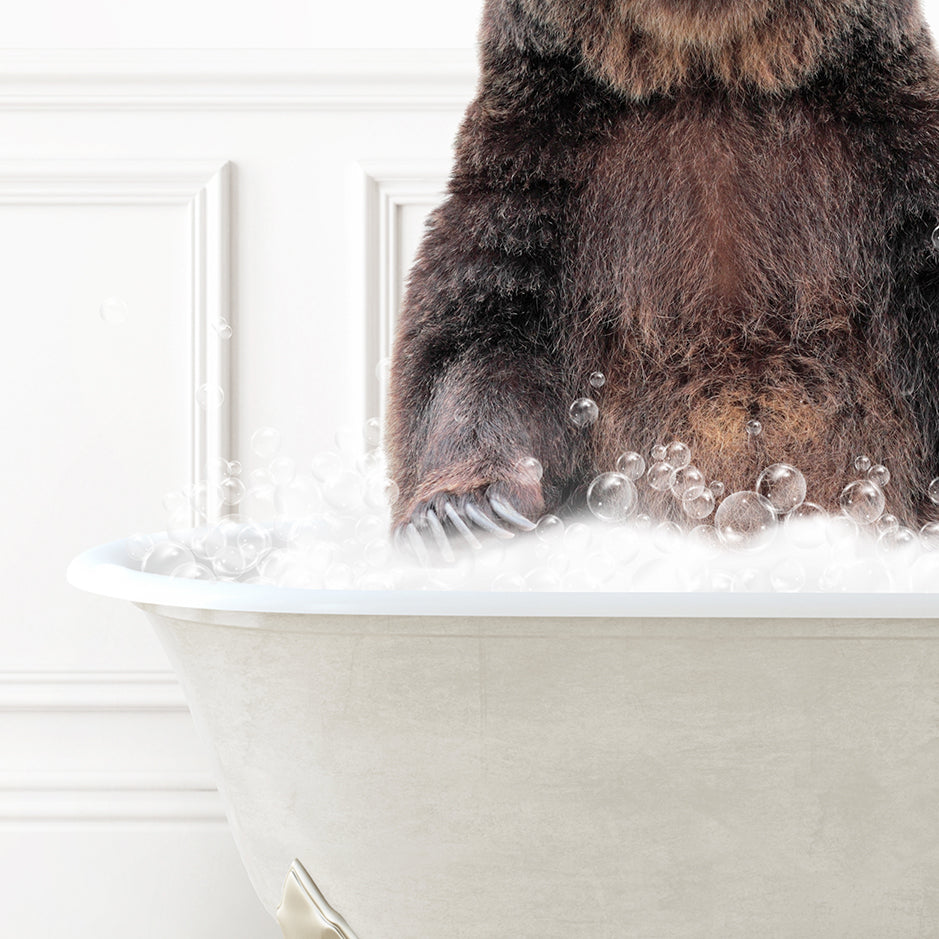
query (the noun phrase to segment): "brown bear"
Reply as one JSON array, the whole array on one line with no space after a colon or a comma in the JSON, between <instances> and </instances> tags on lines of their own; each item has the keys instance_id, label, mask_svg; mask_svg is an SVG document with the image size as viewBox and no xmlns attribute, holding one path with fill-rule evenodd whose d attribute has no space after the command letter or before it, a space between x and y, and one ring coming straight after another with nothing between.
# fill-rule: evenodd
<instances>
[{"instance_id":1,"label":"brown bear","mask_svg":"<svg viewBox=\"0 0 939 939\"><path fill-rule=\"evenodd\" d=\"M480 35L481 77L459 132L447 199L431 214L408 284L393 351L386 436L390 470L399 490L392 523L433 534L528 527L597 473L612 470L619 454L677 440L687 443L708 479L722 479L728 492L753 488L759 470L774 462L792 463L806 474L810 498L833 510L860 453L888 465L887 509L909 525L926 518L930 505L924 490L939 471L939 255L932 239L939 210L939 66L924 18L916 0L487 0ZM596 423L580 428L569 418L570 403L592 391L587 376L604 373ZM518 464L530 455L544 466L540 482ZM747 433L750 421L762 423L762 434Z\"/></svg>"}]
</instances>

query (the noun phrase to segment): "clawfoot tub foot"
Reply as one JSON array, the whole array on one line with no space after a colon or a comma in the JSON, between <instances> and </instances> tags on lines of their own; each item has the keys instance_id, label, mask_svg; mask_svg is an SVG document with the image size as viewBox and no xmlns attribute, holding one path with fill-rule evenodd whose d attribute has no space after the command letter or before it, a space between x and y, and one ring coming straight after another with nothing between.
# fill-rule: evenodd
<instances>
[{"instance_id":1,"label":"clawfoot tub foot","mask_svg":"<svg viewBox=\"0 0 939 939\"><path fill-rule=\"evenodd\" d=\"M285 881L281 903L276 912L276 917L286 939L356 939L355 935L342 917L331 908L299 860L294 860Z\"/></svg>"}]
</instances>

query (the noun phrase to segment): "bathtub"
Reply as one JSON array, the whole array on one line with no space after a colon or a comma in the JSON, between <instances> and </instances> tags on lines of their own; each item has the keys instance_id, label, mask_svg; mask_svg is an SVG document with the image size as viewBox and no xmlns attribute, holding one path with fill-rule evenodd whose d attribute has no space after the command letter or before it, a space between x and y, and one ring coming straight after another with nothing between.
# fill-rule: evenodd
<instances>
[{"instance_id":1,"label":"bathtub","mask_svg":"<svg viewBox=\"0 0 939 939\"><path fill-rule=\"evenodd\" d=\"M131 570L120 541L76 558L68 572L75 587L136 603L151 621L177 671L199 731L211 752L233 834L257 895L291 939L599 939L709 937L905 937L939 935L939 595L577 594L311 591L177 580Z\"/></svg>"}]
</instances>

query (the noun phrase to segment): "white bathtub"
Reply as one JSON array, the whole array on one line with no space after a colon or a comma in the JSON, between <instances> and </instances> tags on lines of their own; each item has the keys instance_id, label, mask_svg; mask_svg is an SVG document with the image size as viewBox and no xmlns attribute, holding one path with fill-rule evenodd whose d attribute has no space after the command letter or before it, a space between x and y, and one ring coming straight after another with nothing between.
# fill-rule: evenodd
<instances>
[{"instance_id":1,"label":"white bathtub","mask_svg":"<svg viewBox=\"0 0 939 939\"><path fill-rule=\"evenodd\" d=\"M184 581L129 570L121 542L85 553L70 566L69 580L80 588L134 602L148 614L180 676L198 728L210 746L236 842L261 901L272 914L280 904L285 876L296 857L315 882L326 917L320 927L284 927L289 936L371 939L605 939L915 937L939 933L939 595L577 594L341 593Z\"/></svg>"}]
</instances>

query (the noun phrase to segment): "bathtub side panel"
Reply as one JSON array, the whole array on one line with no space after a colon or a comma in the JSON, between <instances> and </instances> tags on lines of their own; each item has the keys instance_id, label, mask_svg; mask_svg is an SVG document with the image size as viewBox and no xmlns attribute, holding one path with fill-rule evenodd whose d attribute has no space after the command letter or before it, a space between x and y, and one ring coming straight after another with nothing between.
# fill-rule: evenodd
<instances>
[{"instance_id":1,"label":"bathtub side panel","mask_svg":"<svg viewBox=\"0 0 939 939\"><path fill-rule=\"evenodd\" d=\"M162 619L158 628L180 670L199 726L211 735L239 846L263 903L273 911L290 861L297 856L360 939L569 939L570 935L668 937L904 937L939 933L939 823L934 808L939 798L939 643L931 639L815 638L650 636L515 636L491 627L485 636L370 634L348 617L335 633L246 629Z\"/></svg>"}]
</instances>

